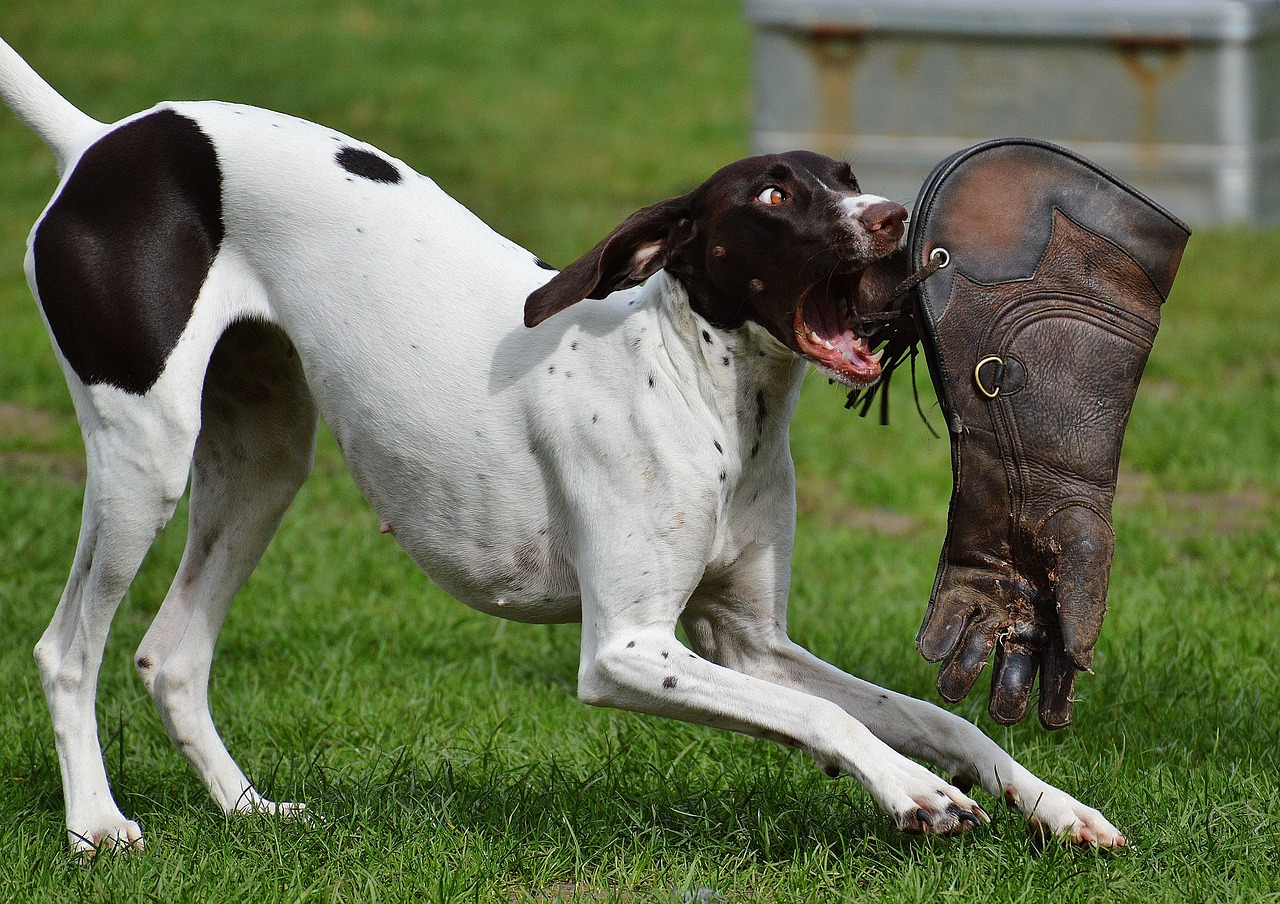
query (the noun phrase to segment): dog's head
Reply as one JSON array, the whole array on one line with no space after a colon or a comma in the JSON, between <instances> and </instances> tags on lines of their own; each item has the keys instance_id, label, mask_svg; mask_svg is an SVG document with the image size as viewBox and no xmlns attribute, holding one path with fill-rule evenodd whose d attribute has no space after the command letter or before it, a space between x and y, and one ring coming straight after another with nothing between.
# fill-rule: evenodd
<instances>
[{"instance_id":1,"label":"dog's head","mask_svg":"<svg viewBox=\"0 0 1280 904\"><path fill-rule=\"evenodd\" d=\"M875 271L903 265L886 261L901 243L907 212L900 204L862 193L849 165L814 152L794 152L748 158L723 168L690 193L636 211L599 244L527 297L524 323L531 327L584 298L598 299L640 283L662 268L686 287L692 308L717 328L736 329L751 320L764 328L779 342L814 363L824 374L848 386L867 386L881 376L879 360L858 328L858 313L876 308L877 298L893 280Z\"/></svg>"}]
</instances>

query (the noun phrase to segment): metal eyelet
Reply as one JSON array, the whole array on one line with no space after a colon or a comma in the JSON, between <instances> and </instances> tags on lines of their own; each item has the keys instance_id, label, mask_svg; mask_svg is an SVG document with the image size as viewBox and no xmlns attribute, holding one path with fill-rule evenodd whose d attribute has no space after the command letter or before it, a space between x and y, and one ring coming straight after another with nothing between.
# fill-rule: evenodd
<instances>
[{"instance_id":1,"label":"metal eyelet","mask_svg":"<svg viewBox=\"0 0 1280 904\"><path fill-rule=\"evenodd\" d=\"M1002 357L991 355L980 360L975 367L973 374L975 384L979 391L985 396L990 399L994 399L1000 394L1000 387L998 386L993 390L988 390L984 384L981 377L981 369L986 365L993 362L1003 367L1004 363Z\"/></svg>"},{"instance_id":2,"label":"metal eyelet","mask_svg":"<svg viewBox=\"0 0 1280 904\"><path fill-rule=\"evenodd\" d=\"M938 269L946 268L950 262L949 252L944 247L938 247L932 250L928 258L932 261L938 260Z\"/></svg>"}]
</instances>

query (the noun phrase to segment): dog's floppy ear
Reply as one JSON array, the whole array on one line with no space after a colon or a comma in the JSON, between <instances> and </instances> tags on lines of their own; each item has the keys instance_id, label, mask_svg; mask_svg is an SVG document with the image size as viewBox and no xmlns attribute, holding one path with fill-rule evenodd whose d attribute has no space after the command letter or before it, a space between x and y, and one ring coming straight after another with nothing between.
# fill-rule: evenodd
<instances>
[{"instance_id":1,"label":"dog's floppy ear","mask_svg":"<svg viewBox=\"0 0 1280 904\"><path fill-rule=\"evenodd\" d=\"M690 210L688 195L658 203L635 212L590 251L572 263L543 286L529 295L526 301L524 319L526 326L533 327L560 311L586 298L601 299L614 292L639 284L669 263L678 251L693 238L697 228Z\"/></svg>"}]
</instances>

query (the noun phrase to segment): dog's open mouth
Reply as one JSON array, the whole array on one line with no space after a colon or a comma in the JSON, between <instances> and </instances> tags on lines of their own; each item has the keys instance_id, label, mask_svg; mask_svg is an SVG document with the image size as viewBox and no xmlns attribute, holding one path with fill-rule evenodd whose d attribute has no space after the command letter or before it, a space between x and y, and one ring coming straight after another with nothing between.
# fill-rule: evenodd
<instances>
[{"instance_id":1,"label":"dog's open mouth","mask_svg":"<svg viewBox=\"0 0 1280 904\"><path fill-rule=\"evenodd\" d=\"M794 332L799 352L814 363L818 369L829 377L849 387L864 387L876 382L881 377L880 352L873 353L867 340L854 331L852 324L856 316L852 306L857 294L860 272L832 276L816 284L799 300L794 315Z\"/></svg>"}]
</instances>

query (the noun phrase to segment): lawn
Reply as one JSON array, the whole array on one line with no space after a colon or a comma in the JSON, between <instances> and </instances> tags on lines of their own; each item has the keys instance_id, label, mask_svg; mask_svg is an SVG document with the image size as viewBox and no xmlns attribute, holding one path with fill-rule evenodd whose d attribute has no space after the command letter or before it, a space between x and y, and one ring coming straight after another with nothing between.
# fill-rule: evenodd
<instances>
[{"instance_id":1,"label":"lawn","mask_svg":"<svg viewBox=\"0 0 1280 904\"><path fill-rule=\"evenodd\" d=\"M227 745L266 795L306 802L321 818L305 823L221 816L168 740L130 661L182 552L183 512L160 539L118 614L101 679L99 719L115 795L147 833L147 853L78 865L67 852L57 757L31 650L53 611L76 541L83 476L79 437L64 384L22 274L22 242L56 181L51 155L4 111L0 116L0 626L0 901L121 901L681 901L715 893L730 901L1254 901L1280 897L1280 230L1200 230L1192 239L1129 425L1116 510L1118 543L1108 615L1093 674L1081 677L1075 725L1064 732L993 725L978 694L958 706L1034 771L1105 812L1132 840L1119 855L1102 855L1032 842L1019 819L980 795L994 822L959 840L902 837L854 781L829 781L804 756L760 741L578 704L575 698L577 631L492 621L445 597L382 535L326 436L312 477L232 611L218 648L210 699ZM427 173L497 230L562 266L637 207L690 188L717 167L749 152L749 34L737 4L721 0L553 0L536 6L520 0L373 0L363 3L229 0L195 7L172 0L75 0L6 5L0 32L66 95L99 119L118 118L162 99L214 97L257 104L323 122L375 143ZM944 534L950 476L947 448L914 416L905 378L897 378L889 428L855 418L824 380L809 380L793 432L800 500L791 633L821 656L868 679L935 701L934 670L912 648Z\"/></svg>"}]
</instances>

